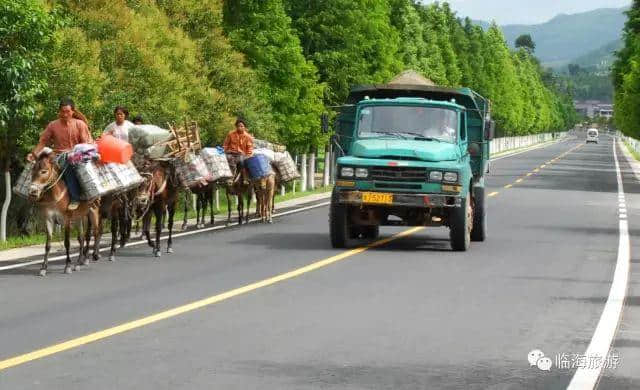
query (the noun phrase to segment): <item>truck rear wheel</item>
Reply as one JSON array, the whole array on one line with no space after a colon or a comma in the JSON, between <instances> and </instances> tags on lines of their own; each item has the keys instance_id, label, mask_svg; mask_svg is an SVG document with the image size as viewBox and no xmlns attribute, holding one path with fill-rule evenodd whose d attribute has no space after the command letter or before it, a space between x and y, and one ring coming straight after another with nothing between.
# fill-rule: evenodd
<instances>
[{"instance_id":1,"label":"truck rear wheel","mask_svg":"<svg viewBox=\"0 0 640 390\"><path fill-rule=\"evenodd\" d=\"M348 205L339 204L338 199L338 193L334 190L331 201L329 219L331 244L333 248L343 248L347 247L352 236L352 227L348 217Z\"/></svg>"},{"instance_id":2,"label":"truck rear wheel","mask_svg":"<svg viewBox=\"0 0 640 390\"><path fill-rule=\"evenodd\" d=\"M474 187L473 210L473 227L471 233L471 240L480 242L485 241L487 233L486 198L485 187Z\"/></svg>"},{"instance_id":3,"label":"truck rear wheel","mask_svg":"<svg viewBox=\"0 0 640 390\"><path fill-rule=\"evenodd\" d=\"M471 231L473 224L473 210L471 204L471 193L467 197L462 200L462 207L453 208L449 218L450 218L450 238L451 246L454 251L465 251L469 248L471 240Z\"/></svg>"}]
</instances>

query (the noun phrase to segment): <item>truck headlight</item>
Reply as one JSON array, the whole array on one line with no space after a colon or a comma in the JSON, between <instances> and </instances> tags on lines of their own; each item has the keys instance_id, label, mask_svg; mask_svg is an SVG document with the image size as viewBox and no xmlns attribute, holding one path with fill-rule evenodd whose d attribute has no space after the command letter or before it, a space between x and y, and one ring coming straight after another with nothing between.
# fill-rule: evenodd
<instances>
[{"instance_id":1,"label":"truck headlight","mask_svg":"<svg viewBox=\"0 0 640 390\"><path fill-rule=\"evenodd\" d=\"M458 180L458 174L455 172L445 172L443 178L444 181L447 182L457 182Z\"/></svg>"},{"instance_id":2,"label":"truck headlight","mask_svg":"<svg viewBox=\"0 0 640 390\"><path fill-rule=\"evenodd\" d=\"M436 182L442 181L443 175L444 174L440 171L431 171L429 175L429 180L432 181L438 181Z\"/></svg>"},{"instance_id":3,"label":"truck headlight","mask_svg":"<svg viewBox=\"0 0 640 390\"><path fill-rule=\"evenodd\" d=\"M364 178L368 177L368 169L366 168L356 168L355 173L355 177L358 178Z\"/></svg>"},{"instance_id":4,"label":"truck headlight","mask_svg":"<svg viewBox=\"0 0 640 390\"><path fill-rule=\"evenodd\" d=\"M354 175L354 169L351 167L342 167L340 171L341 178L342 177L353 177Z\"/></svg>"}]
</instances>

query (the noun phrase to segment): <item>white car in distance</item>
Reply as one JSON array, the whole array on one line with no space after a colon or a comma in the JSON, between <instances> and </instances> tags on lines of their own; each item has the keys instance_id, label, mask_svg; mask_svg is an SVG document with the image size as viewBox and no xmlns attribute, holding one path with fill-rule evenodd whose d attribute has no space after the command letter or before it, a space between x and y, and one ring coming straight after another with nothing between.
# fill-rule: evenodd
<instances>
[{"instance_id":1,"label":"white car in distance","mask_svg":"<svg viewBox=\"0 0 640 390\"><path fill-rule=\"evenodd\" d=\"M593 128L589 129L587 131L586 143L588 143L593 142L597 144L598 142L598 130Z\"/></svg>"}]
</instances>

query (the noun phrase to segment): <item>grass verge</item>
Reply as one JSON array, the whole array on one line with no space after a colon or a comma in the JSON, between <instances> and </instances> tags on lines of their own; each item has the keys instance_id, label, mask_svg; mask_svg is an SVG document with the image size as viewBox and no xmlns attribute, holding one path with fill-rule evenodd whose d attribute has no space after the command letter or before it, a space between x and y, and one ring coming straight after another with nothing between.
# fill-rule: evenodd
<instances>
[{"instance_id":1,"label":"grass verge","mask_svg":"<svg viewBox=\"0 0 640 390\"><path fill-rule=\"evenodd\" d=\"M640 161L640 153L638 153L626 140L622 140L625 145L630 154L631 154L636 161Z\"/></svg>"}]
</instances>

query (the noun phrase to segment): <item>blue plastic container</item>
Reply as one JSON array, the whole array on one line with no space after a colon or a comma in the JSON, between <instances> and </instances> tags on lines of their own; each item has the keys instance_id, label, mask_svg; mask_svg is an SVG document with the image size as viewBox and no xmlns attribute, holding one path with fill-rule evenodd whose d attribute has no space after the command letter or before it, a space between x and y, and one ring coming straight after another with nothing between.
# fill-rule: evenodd
<instances>
[{"instance_id":1,"label":"blue plastic container","mask_svg":"<svg viewBox=\"0 0 640 390\"><path fill-rule=\"evenodd\" d=\"M264 155L255 155L245 160L245 164L249 172L251 179L257 179L262 178L269 175L273 173L269 159Z\"/></svg>"}]
</instances>

